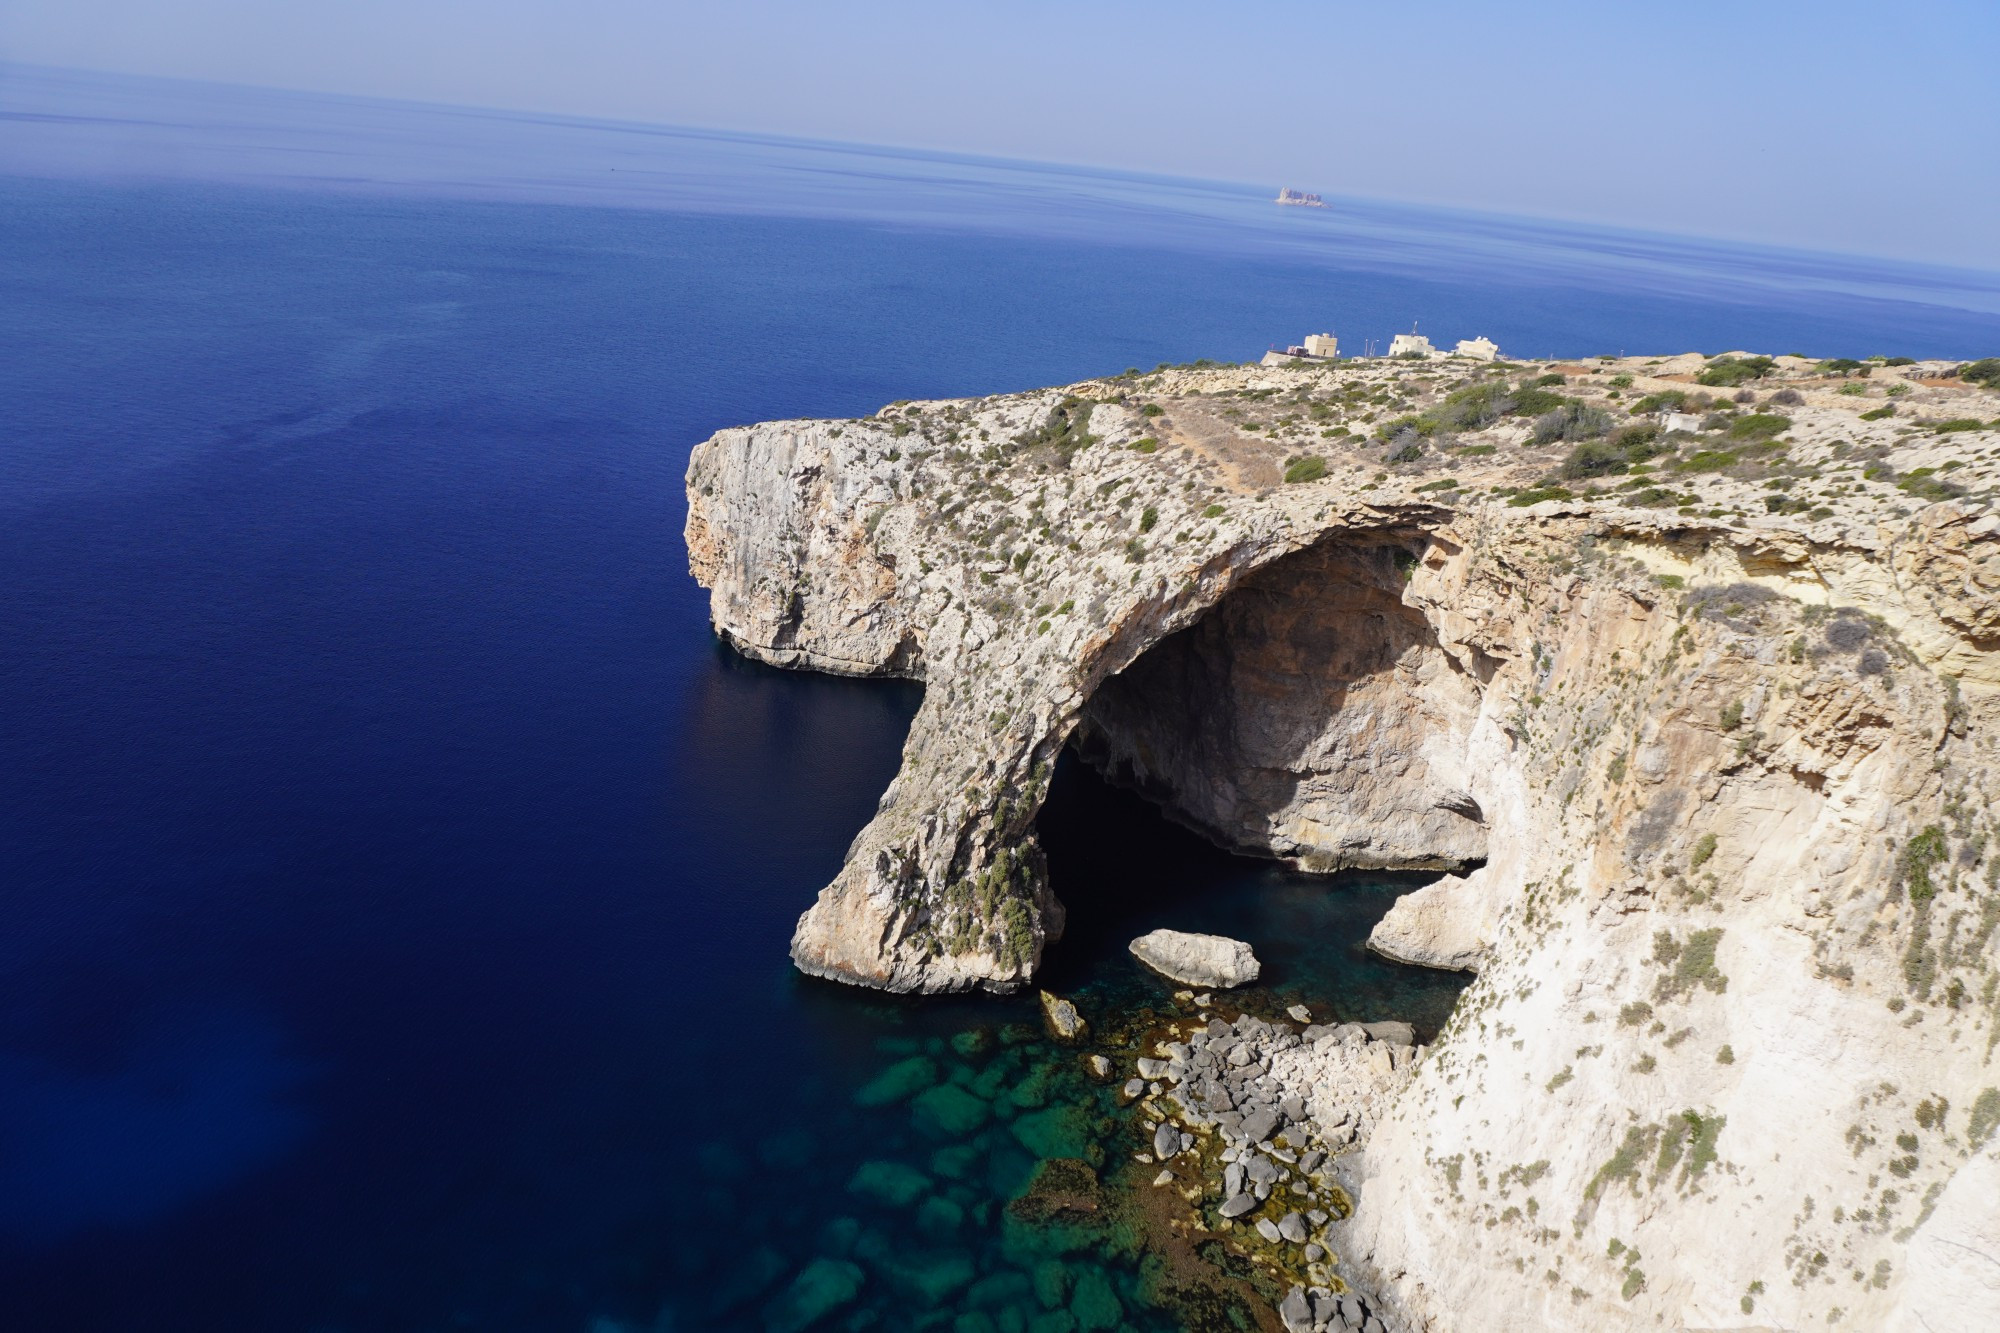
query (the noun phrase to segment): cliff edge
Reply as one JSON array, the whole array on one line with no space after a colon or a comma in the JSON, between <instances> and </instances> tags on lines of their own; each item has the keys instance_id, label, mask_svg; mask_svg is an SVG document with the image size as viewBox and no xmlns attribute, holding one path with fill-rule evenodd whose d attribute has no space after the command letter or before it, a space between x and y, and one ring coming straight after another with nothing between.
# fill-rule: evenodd
<instances>
[{"instance_id":1,"label":"cliff edge","mask_svg":"<svg viewBox=\"0 0 2000 1333\"><path fill-rule=\"evenodd\" d=\"M1066 744L1220 843L1310 868L1429 867L1452 873L1398 902L1370 943L1391 958L1478 971L1446 1030L1345 1165L1359 1187L1342 1260L1410 1328L1988 1328L2000 1314L1999 1077L1991 1063L2000 1023L2000 857L1993 802L2000 715L2000 397L1936 363L1870 366L1736 355L1521 366L1391 362L1171 369L992 399L895 405L866 420L777 423L720 432L690 462L687 546L719 634L745 654L780 665L925 681L901 770L834 881L799 921L792 956L806 972L894 990L1006 989L1026 982L1061 925L1032 824L1057 752Z\"/></svg>"}]
</instances>

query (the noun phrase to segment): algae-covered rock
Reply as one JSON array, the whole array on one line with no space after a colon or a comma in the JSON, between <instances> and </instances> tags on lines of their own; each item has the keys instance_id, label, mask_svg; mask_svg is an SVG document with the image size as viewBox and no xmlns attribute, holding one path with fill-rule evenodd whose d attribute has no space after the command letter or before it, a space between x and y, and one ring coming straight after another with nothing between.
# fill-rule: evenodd
<instances>
[{"instance_id":1,"label":"algae-covered rock","mask_svg":"<svg viewBox=\"0 0 2000 1333\"><path fill-rule=\"evenodd\" d=\"M967 1086L974 1094L992 1102L1001 1096L1014 1072L1015 1062L1008 1060L991 1061Z\"/></svg>"},{"instance_id":2,"label":"algae-covered rock","mask_svg":"<svg viewBox=\"0 0 2000 1333\"><path fill-rule=\"evenodd\" d=\"M939 1073L936 1063L928 1057L919 1055L900 1061L888 1067L854 1094L854 1104L865 1107L884 1106L905 1100L938 1082Z\"/></svg>"},{"instance_id":3,"label":"algae-covered rock","mask_svg":"<svg viewBox=\"0 0 2000 1333\"><path fill-rule=\"evenodd\" d=\"M1047 1309L1066 1308L1073 1280L1069 1268L1060 1259L1046 1259L1034 1265L1031 1277L1033 1288L1037 1297Z\"/></svg>"},{"instance_id":4,"label":"algae-covered rock","mask_svg":"<svg viewBox=\"0 0 2000 1333\"><path fill-rule=\"evenodd\" d=\"M1046 1105L1057 1070L1052 1064L1042 1064L1035 1067L1007 1093L1007 1100L1020 1109L1036 1109Z\"/></svg>"},{"instance_id":5,"label":"algae-covered rock","mask_svg":"<svg viewBox=\"0 0 2000 1333\"><path fill-rule=\"evenodd\" d=\"M923 1235L935 1237L949 1236L957 1232L964 1220L964 1209L957 1203L940 1195L933 1195L925 1200L918 1210L917 1225Z\"/></svg>"},{"instance_id":6,"label":"algae-covered rock","mask_svg":"<svg viewBox=\"0 0 2000 1333\"><path fill-rule=\"evenodd\" d=\"M1058 1041L1073 1044L1081 1041L1088 1035L1088 1025L1073 1002L1041 990L1039 997L1046 1027L1051 1035Z\"/></svg>"},{"instance_id":7,"label":"algae-covered rock","mask_svg":"<svg viewBox=\"0 0 2000 1333\"><path fill-rule=\"evenodd\" d=\"M991 1105L966 1091L948 1083L931 1088L912 1100L912 1122L919 1131L933 1138L963 1138L975 1132L986 1123L991 1113Z\"/></svg>"},{"instance_id":8,"label":"algae-covered rock","mask_svg":"<svg viewBox=\"0 0 2000 1333\"><path fill-rule=\"evenodd\" d=\"M849 1261L821 1258L815 1260L799 1273L790 1286L765 1310L763 1323L768 1333L801 1333L857 1299L865 1281L865 1274L860 1267Z\"/></svg>"},{"instance_id":9,"label":"algae-covered rock","mask_svg":"<svg viewBox=\"0 0 2000 1333\"><path fill-rule=\"evenodd\" d=\"M1022 1146L1039 1158L1086 1158L1092 1146L1093 1119L1082 1107L1060 1106L1022 1115L1011 1124L1011 1131Z\"/></svg>"},{"instance_id":10,"label":"algae-covered rock","mask_svg":"<svg viewBox=\"0 0 2000 1333\"><path fill-rule=\"evenodd\" d=\"M962 1031L954 1035L950 1041L951 1048L962 1058L969 1060L980 1059L993 1049L996 1040L991 1028L979 1027Z\"/></svg>"},{"instance_id":11,"label":"algae-covered rock","mask_svg":"<svg viewBox=\"0 0 2000 1333\"><path fill-rule=\"evenodd\" d=\"M862 1231L862 1226L858 1219L846 1216L830 1219L820 1230L819 1245L824 1252L840 1258L850 1257Z\"/></svg>"},{"instance_id":12,"label":"algae-covered rock","mask_svg":"<svg viewBox=\"0 0 2000 1333\"><path fill-rule=\"evenodd\" d=\"M930 1190L932 1181L925 1174L905 1164L891 1161L871 1160L863 1163L857 1168L847 1187L850 1192L872 1199L891 1207L909 1207Z\"/></svg>"},{"instance_id":13,"label":"algae-covered rock","mask_svg":"<svg viewBox=\"0 0 2000 1333\"><path fill-rule=\"evenodd\" d=\"M1010 1269L995 1273L976 1282L966 1293L965 1301L971 1305L991 1307L1016 1307L1024 1305L1034 1299L1030 1278L1024 1273Z\"/></svg>"},{"instance_id":14,"label":"algae-covered rock","mask_svg":"<svg viewBox=\"0 0 2000 1333\"><path fill-rule=\"evenodd\" d=\"M1029 1324L1029 1333L1075 1333L1076 1325L1074 1317L1066 1310L1049 1311L1035 1317Z\"/></svg>"},{"instance_id":15,"label":"algae-covered rock","mask_svg":"<svg viewBox=\"0 0 2000 1333\"><path fill-rule=\"evenodd\" d=\"M1041 1161L1025 1190L1009 1202L1003 1214L1002 1249L1017 1262L1087 1250L1106 1240L1108 1231L1107 1202L1095 1171L1084 1161L1066 1158Z\"/></svg>"},{"instance_id":16,"label":"algae-covered rock","mask_svg":"<svg viewBox=\"0 0 2000 1333\"><path fill-rule=\"evenodd\" d=\"M1090 1266L1077 1277L1070 1304L1070 1310L1080 1331L1109 1330L1119 1326L1123 1316L1122 1305L1102 1269Z\"/></svg>"},{"instance_id":17,"label":"algae-covered rock","mask_svg":"<svg viewBox=\"0 0 2000 1333\"><path fill-rule=\"evenodd\" d=\"M933 1173L954 1180L965 1180L971 1178L983 1155L980 1146L976 1144L954 1144L934 1150L930 1159L930 1166Z\"/></svg>"},{"instance_id":18,"label":"algae-covered rock","mask_svg":"<svg viewBox=\"0 0 2000 1333\"><path fill-rule=\"evenodd\" d=\"M857 1256L879 1275L883 1281L920 1309L937 1308L971 1284L978 1274L970 1255L958 1250L915 1250L871 1232L857 1249Z\"/></svg>"}]
</instances>

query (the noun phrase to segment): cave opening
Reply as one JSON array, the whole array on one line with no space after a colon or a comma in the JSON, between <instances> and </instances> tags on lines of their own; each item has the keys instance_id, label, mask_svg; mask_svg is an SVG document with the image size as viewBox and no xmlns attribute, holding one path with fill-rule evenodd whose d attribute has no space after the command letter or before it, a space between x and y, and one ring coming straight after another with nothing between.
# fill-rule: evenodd
<instances>
[{"instance_id":1,"label":"cave opening","mask_svg":"<svg viewBox=\"0 0 2000 1333\"><path fill-rule=\"evenodd\" d=\"M1426 613L1404 595L1422 550L1422 538L1383 536L1322 542L1253 571L1194 624L1160 641L1094 692L1070 741L1077 754L1112 781L1135 789L1170 817L1226 848L1324 872L1351 868L1461 870L1485 859L1486 818L1472 792L1468 738L1479 711L1482 685L1442 648Z\"/></svg>"},{"instance_id":2,"label":"cave opening","mask_svg":"<svg viewBox=\"0 0 2000 1333\"><path fill-rule=\"evenodd\" d=\"M1065 932L1046 952L1034 985L1065 995L1078 994L1087 1009L1135 1010L1178 988L1140 966L1126 951L1130 940L1159 926L1225 935L1250 942L1264 968L1258 984L1283 1007L1304 1002L1321 1021L1410 1020L1427 1041L1444 1025L1469 976L1392 962L1365 947L1369 932L1398 897L1434 879L1434 871L1303 872L1270 859L1232 853L1173 821L1136 792L1108 781L1072 753L1060 758L1036 827L1047 856L1051 889L1068 907Z\"/></svg>"},{"instance_id":3,"label":"cave opening","mask_svg":"<svg viewBox=\"0 0 2000 1333\"><path fill-rule=\"evenodd\" d=\"M1123 956L1129 939L1160 926L1233 936L1250 942L1266 967L1261 985L1343 1020L1407 1019L1429 1034L1444 1023L1467 977L1392 962L1366 950L1367 934L1400 895L1485 858L1485 817L1469 790L1465 740L1478 711L1480 686L1441 648L1423 610L1405 603L1405 587L1424 546L1420 538L1388 535L1323 543L1280 559L1248 575L1195 624L1161 640L1094 693L1062 759L1038 822L1054 894L1068 909L1064 936L1044 957L1043 983L1058 988L1087 976L1127 973L1135 988L1161 984Z\"/></svg>"}]
</instances>

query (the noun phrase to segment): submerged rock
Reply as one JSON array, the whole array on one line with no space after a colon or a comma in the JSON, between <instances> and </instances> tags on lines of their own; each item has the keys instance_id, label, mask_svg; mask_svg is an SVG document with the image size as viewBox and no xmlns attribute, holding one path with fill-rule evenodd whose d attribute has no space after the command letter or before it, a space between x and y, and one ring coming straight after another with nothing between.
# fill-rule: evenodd
<instances>
[{"instance_id":1,"label":"submerged rock","mask_svg":"<svg viewBox=\"0 0 2000 1333\"><path fill-rule=\"evenodd\" d=\"M1249 944L1222 936L1159 929L1133 940L1128 949L1139 961L1162 975L1185 984L1230 988L1256 981L1262 969Z\"/></svg>"},{"instance_id":2,"label":"submerged rock","mask_svg":"<svg viewBox=\"0 0 2000 1333\"><path fill-rule=\"evenodd\" d=\"M912 1122L919 1131L933 1138L963 1138L978 1130L991 1116L990 1104L954 1085L946 1084L932 1088L912 1100Z\"/></svg>"},{"instance_id":3,"label":"submerged rock","mask_svg":"<svg viewBox=\"0 0 2000 1333\"><path fill-rule=\"evenodd\" d=\"M888 1067L858 1090L852 1098L857 1105L865 1107L879 1107L902 1101L938 1082L939 1072L936 1063L927 1057L918 1055L901 1061Z\"/></svg>"},{"instance_id":4,"label":"submerged rock","mask_svg":"<svg viewBox=\"0 0 2000 1333\"><path fill-rule=\"evenodd\" d=\"M892 1207L908 1207L930 1190L931 1180L923 1173L902 1163L880 1160L863 1162L850 1179L847 1187L849 1191Z\"/></svg>"},{"instance_id":5,"label":"submerged rock","mask_svg":"<svg viewBox=\"0 0 2000 1333\"><path fill-rule=\"evenodd\" d=\"M1058 1106L1020 1116L1010 1126L1015 1137L1029 1152L1040 1158L1085 1158L1091 1147L1090 1117L1082 1107Z\"/></svg>"},{"instance_id":6,"label":"submerged rock","mask_svg":"<svg viewBox=\"0 0 2000 1333\"><path fill-rule=\"evenodd\" d=\"M766 1333L802 1333L857 1298L865 1282L865 1274L859 1266L849 1261L820 1258L808 1265L772 1305L766 1309L763 1322Z\"/></svg>"}]
</instances>

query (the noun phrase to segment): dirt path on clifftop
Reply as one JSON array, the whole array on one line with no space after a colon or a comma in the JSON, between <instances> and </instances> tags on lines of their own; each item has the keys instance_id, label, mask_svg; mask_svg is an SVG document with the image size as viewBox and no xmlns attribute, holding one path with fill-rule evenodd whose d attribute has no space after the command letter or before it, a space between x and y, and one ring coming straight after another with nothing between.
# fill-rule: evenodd
<instances>
[{"instance_id":1,"label":"dirt path on clifftop","mask_svg":"<svg viewBox=\"0 0 2000 1333\"><path fill-rule=\"evenodd\" d=\"M1184 445L1207 462L1220 466L1222 485L1237 493L1257 494L1277 486L1282 478L1283 451L1280 445L1247 436L1205 404L1193 399L1172 400L1166 414L1155 423L1164 443Z\"/></svg>"}]
</instances>

